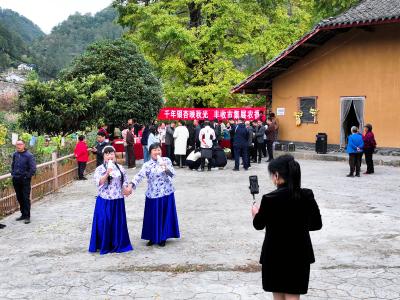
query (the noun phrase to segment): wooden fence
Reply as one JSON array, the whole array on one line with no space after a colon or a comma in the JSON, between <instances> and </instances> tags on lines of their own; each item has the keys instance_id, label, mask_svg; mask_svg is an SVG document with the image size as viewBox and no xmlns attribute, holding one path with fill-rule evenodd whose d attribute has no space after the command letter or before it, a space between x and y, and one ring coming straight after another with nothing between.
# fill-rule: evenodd
<instances>
[{"instance_id":1,"label":"wooden fence","mask_svg":"<svg viewBox=\"0 0 400 300\"><path fill-rule=\"evenodd\" d=\"M32 177L31 194L31 203L36 202L46 195L47 195L72 182L77 176L77 165L76 160L73 154L58 158L57 157L56 153L53 153L51 161L38 165L36 175ZM19 209L19 207L15 192L11 183L12 178L10 173L5 175L0 176L0 182L8 181L9 184L4 183L6 187L0 190L0 216L8 215ZM86 168L86 172L92 172L96 167L96 159L91 154Z\"/></svg>"}]
</instances>

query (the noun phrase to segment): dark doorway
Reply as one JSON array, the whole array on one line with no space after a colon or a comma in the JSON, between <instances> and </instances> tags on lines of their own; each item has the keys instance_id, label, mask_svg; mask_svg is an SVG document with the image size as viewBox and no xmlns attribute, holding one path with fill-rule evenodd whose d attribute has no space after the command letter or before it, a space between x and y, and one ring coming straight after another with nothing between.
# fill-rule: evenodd
<instances>
[{"instance_id":1,"label":"dark doorway","mask_svg":"<svg viewBox=\"0 0 400 300\"><path fill-rule=\"evenodd\" d=\"M357 118L356 112L355 111L354 104L352 103L348 114L343 123L343 127L345 132L345 142L347 145L347 141L348 137L351 133L351 127L353 126L360 127L360 124Z\"/></svg>"}]
</instances>

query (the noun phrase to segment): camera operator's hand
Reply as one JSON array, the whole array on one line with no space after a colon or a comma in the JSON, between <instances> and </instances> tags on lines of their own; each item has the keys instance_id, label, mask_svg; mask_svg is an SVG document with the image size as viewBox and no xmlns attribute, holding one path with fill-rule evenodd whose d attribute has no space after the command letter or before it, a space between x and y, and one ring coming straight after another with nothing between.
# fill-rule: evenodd
<instances>
[{"instance_id":1,"label":"camera operator's hand","mask_svg":"<svg viewBox=\"0 0 400 300\"><path fill-rule=\"evenodd\" d=\"M253 204L251 211L252 213L253 219L255 216L259 211L259 206L257 204Z\"/></svg>"}]
</instances>

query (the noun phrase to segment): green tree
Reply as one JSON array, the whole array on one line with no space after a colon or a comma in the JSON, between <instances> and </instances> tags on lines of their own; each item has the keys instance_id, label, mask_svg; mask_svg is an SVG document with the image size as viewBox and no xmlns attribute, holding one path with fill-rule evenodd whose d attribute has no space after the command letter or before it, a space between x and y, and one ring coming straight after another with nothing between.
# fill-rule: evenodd
<instances>
[{"instance_id":1,"label":"green tree","mask_svg":"<svg viewBox=\"0 0 400 300\"><path fill-rule=\"evenodd\" d=\"M105 74L106 82L110 85L109 100L104 104L103 111L103 117L106 122L119 126L125 123L128 118L135 118L141 122L147 123L155 118L163 104L162 97L162 89L160 81L153 74L153 70L133 43L125 40L120 39L113 41L103 41L92 44L83 55L77 58L70 67L62 72L62 78L65 80L78 80L86 77L90 75Z\"/></svg>"},{"instance_id":2,"label":"green tree","mask_svg":"<svg viewBox=\"0 0 400 300\"><path fill-rule=\"evenodd\" d=\"M315 20L318 21L322 19L335 16L339 14L360 2L360 0L315 0L313 1L314 7L314 12L313 10Z\"/></svg>"},{"instance_id":3,"label":"green tree","mask_svg":"<svg viewBox=\"0 0 400 300\"><path fill-rule=\"evenodd\" d=\"M298 38L311 27L312 17L308 10L312 10L312 2L301 0L223 0L131 1L117 0L113 3L119 10L120 16L119 20L120 24L130 29L124 36L138 45L145 56L155 67L163 82L168 105L191 106L199 107L206 106L217 107L256 104L257 100L251 97L240 97L229 93L230 89L261 65L265 63Z\"/></svg>"},{"instance_id":4,"label":"green tree","mask_svg":"<svg viewBox=\"0 0 400 300\"><path fill-rule=\"evenodd\" d=\"M229 106L247 104L249 98L240 98L229 93L230 88L244 78L246 74L234 64L252 51L252 44L253 38L265 30L267 22L260 10L258 3L254 0L239 1L223 0L203 0L193 1L181 0L173 1L161 0L159 1L115 1L114 5L119 9L120 19L120 24L129 28L126 38L136 43L149 61L154 65L163 83L168 105L191 106L201 107L206 106Z\"/></svg>"},{"instance_id":5,"label":"green tree","mask_svg":"<svg viewBox=\"0 0 400 300\"><path fill-rule=\"evenodd\" d=\"M336 15L359 1L355 0L336 0L332 1L318 0L180 0L173 1L165 0L114 0L114 5L119 11L119 23L129 29L125 37L138 45L145 56L154 66L163 83L168 105L191 106L232 106L258 103L254 98L231 95L229 92L232 87L278 54L308 31L323 18Z\"/></svg>"},{"instance_id":6,"label":"green tree","mask_svg":"<svg viewBox=\"0 0 400 300\"><path fill-rule=\"evenodd\" d=\"M96 75L89 75L83 78L70 80L58 80L46 82L40 82L37 75L32 75L24 86L20 98L20 110L21 114L19 120L21 127L30 132L37 132L40 134L65 135L79 130L83 130L87 127L95 125L103 112L103 106L107 101L110 88L106 83L106 77L101 74Z\"/></svg>"}]
</instances>

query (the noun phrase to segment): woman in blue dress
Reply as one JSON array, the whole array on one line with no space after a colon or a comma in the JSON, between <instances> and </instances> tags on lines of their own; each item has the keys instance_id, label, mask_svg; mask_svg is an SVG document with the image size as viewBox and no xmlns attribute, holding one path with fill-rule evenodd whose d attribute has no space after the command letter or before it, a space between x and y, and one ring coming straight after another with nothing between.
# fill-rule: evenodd
<instances>
[{"instance_id":1,"label":"woman in blue dress","mask_svg":"<svg viewBox=\"0 0 400 300\"><path fill-rule=\"evenodd\" d=\"M103 148L104 159L104 163L97 167L95 171L94 177L98 190L98 194L95 207L92 226L92 230L89 248L89 252L96 252L100 249L100 254L106 254L112 252L118 253L133 250L129 237L126 219L124 196L129 194L127 189L128 183L126 172L123 167L115 162L115 149L111 146L107 146Z\"/></svg>"},{"instance_id":2,"label":"woman in blue dress","mask_svg":"<svg viewBox=\"0 0 400 300\"><path fill-rule=\"evenodd\" d=\"M175 175L175 171L169 158L165 157L161 157L161 144L155 143L149 146L150 160L143 164L142 168L132 181L129 190L135 189L144 178L147 178L148 184L148 188L146 192L146 197L142 233L141 239L148 240L147 246L151 246L155 244L164 247L167 239L180 237L174 194L174 188L172 184L172 180Z\"/></svg>"}]
</instances>

